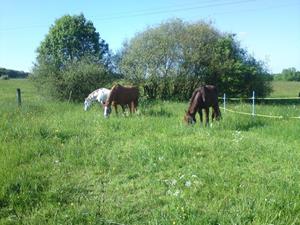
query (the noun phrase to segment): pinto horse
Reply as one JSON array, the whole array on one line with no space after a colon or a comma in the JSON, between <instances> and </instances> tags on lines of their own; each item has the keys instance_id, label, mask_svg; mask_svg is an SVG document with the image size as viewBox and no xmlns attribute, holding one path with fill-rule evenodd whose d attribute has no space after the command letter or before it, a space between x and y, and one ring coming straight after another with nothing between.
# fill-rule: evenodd
<instances>
[{"instance_id":1,"label":"pinto horse","mask_svg":"<svg viewBox=\"0 0 300 225\"><path fill-rule=\"evenodd\" d=\"M116 113L118 113L117 109L117 105L121 105L123 112L125 112L125 106L128 106L130 110L130 113L135 112L136 109L138 105L139 91L140 90L136 87L125 87L119 84L117 84L112 87L110 94L107 99L105 104L104 113L104 117L108 117L111 112L111 106L112 104L115 108Z\"/></svg>"},{"instance_id":2,"label":"pinto horse","mask_svg":"<svg viewBox=\"0 0 300 225\"><path fill-rule=\"evenodd\" d=\"M200 116L200 120L201 124L203 122L202 109L206 110L205 111L206 117L206 125L210 124L209 123L209 107L213 107L212 120L214 119L219 120L221 117L221 113L219 108L218 99L218 94L217 89L215 86L211 85L206 85L198 88L194 91L190 100L189 108L184 117L184 121L188 123L188 124L192 124L196 123L196 119L195 116L197 112L198 112Z\"/></svg>"},{"instance_id":3,"label":"pinto horse","mask_svg":"<svg viewBox=\"0 0 300 225\"><path fill-rule=\"evenodd\" d=\"M94 101L98 101L99 103L103 105L105 103L108 96L110 92L110 90L105 88L101 88L99 89L98 89L89 94L87 98L85 98L84 105L84 110L87 111L90 106L91 106Z\"/></svg>"}]
</instances>

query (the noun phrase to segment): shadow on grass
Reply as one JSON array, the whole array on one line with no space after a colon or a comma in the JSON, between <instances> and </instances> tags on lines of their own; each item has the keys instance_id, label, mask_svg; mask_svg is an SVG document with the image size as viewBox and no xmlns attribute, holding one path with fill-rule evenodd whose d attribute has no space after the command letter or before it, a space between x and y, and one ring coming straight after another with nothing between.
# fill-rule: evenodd
<instances>
[{"instance_id":1,"label":"shadow on grass","mask_svg":"<svg viewBox=\"0 0 300 225\"><path fill-rule=\"evenodd\" d=\"M172 116L173 115L172 113L167 111L161 107L159 108L161 109L156 110L158 109L154 109L144 110L146 109L141 110L141 114L146 115L144 116L160 117L168 117L168 118Z\"/></svg>"},{"instance_id":2,"label":"shadow on grass","mask_svg":"<svg viewBox=\"0 0 300 225\"><path fill-rule=\"evenodd\" d=\"M229 120L227 125L226 123L226 127L230 128L228 129L243 131L248 131L252 129L255 129L263 127L267 125L267 122L260 119L254 118L250 118L246 120L230 121Z\"/></svg>"}]
</instances>

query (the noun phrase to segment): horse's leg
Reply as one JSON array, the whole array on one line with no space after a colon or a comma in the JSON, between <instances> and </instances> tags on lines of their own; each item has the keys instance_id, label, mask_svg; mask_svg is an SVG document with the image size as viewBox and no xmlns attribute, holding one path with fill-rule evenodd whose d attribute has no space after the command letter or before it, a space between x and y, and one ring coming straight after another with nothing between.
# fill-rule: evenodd
<instances>
[{"instance_id":1,"label":"horse's leg","mask_svg":"<svg viewBox=\"0 0 300 225\"><path fill-rule=\"evenodd\" d=\"M198 111L200 118L200 125L203 124L203 118L202 109L199 109Z\"/></svg>"},{"instance_id":2,"label":"horse's leg","mask_svg":"<svg viewBox=\"0 0 300 225\"><path fill-rule=\"evenodd\" d=\"M216 117L216 111L214 107L213 108L212 115L211 120L212 118L212 122Z\"/></svg>"},{"instance_id":3,"label":"horse's leg","mask_svg":"<svg viewBox=\"0 0 300 225\"><path fill-rule=\"evenodd\" d=\"M138 99L133 102L134 104L133 103L134 108L134 112L136 112L138 105Z\"/></svg>"},{"instance_id":4,"label":"horse's leg","mask_svg":"<svg viewBox=\"0 0 300 225\"><path fill-rule=\"evenodd\" d=\"M117 105L116 104L114 105L116 114L118 114Z\"/></svg>"},{"instance_id":5,"label":"horse's leg","mask_svg":"<svg viewBox=\"0 0 300 225\"><path fill-rule=\"evenodd\" d=\"M210 125L209 124L209 108L207 107L205 108L206 120L206 126Z\"/></svg>"},{"instance_id":6,"label":"horse's leg","mask_svg":"<svg viewBox=\"0 0 300 225\"><path fill-rule=\"evenodd\" d=\"M131 113L135 113L135 104L133 100L131 103Z\"/></svg>"}]
</instances>

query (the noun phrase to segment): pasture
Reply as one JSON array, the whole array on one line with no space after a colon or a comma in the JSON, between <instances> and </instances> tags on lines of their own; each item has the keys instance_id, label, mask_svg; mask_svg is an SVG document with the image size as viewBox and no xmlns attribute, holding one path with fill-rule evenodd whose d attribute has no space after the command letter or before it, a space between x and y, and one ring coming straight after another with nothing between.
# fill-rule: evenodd
<instances>
[{"instance_id":1,"label":"pasture","mask_svg":"<svg viewBox=\"0 0 300 225\"><path fill-rule=\"evenodd\" d=\"M223 120L208 128L200 127L198 123L194 126L187 126L182 123L183 115L189 103L165 102L159 101L155 102L141 101L138 114L131 116L116 116L113 112L109 119L104 119L102 109L95 105L89 112L84 112L82 104L58 102L40 97L28 80L0 80L0 224L240 224L300 224L300 120L287 118L281 119L255 118L248 116L222 112ZM300 116L300 104L291 105L257 105L256 113L289 116ZM250 112L252 107L247 104L228 104L227 108ZM18 86L22 91L22 107L17 107L15 93Z\"/></svg>"},{"instance_id":2,"label":"pasture","mask_svg":"<svg viewBox=\"0 0 300 225\"><path fill-rule=\"evenodd\" d=\"M300 92L300 82L292 81L273 81L272 83L272 87L274 91L275 92L271 93L271 97L298 97L298 95Z\"/></svg>"}]
</instances>

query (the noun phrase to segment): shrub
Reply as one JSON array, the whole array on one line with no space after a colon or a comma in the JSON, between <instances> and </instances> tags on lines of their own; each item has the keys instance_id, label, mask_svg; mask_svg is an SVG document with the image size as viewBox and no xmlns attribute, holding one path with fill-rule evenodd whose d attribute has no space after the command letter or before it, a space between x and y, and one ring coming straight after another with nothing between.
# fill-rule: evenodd
<instances>
[{"instance_id":1,"label":"shrub","mask_svg":"<svg viewBox=\"0 0 300 225\"><path fill-rule=\"evenodd\" d=\"M68 64L65 69L60 71L56 69L50 65L46 65L38 67L34 72L32 78L35 82L36 85L42 93L58 99L60 100L64 100L68 99L74 101L81 101L92 91L100 87L107 86L109 82L111 82L112 77L109 72L104 65L98 64L87 58L86 58L79 61Z\"/></svg>"}]
</instances>

